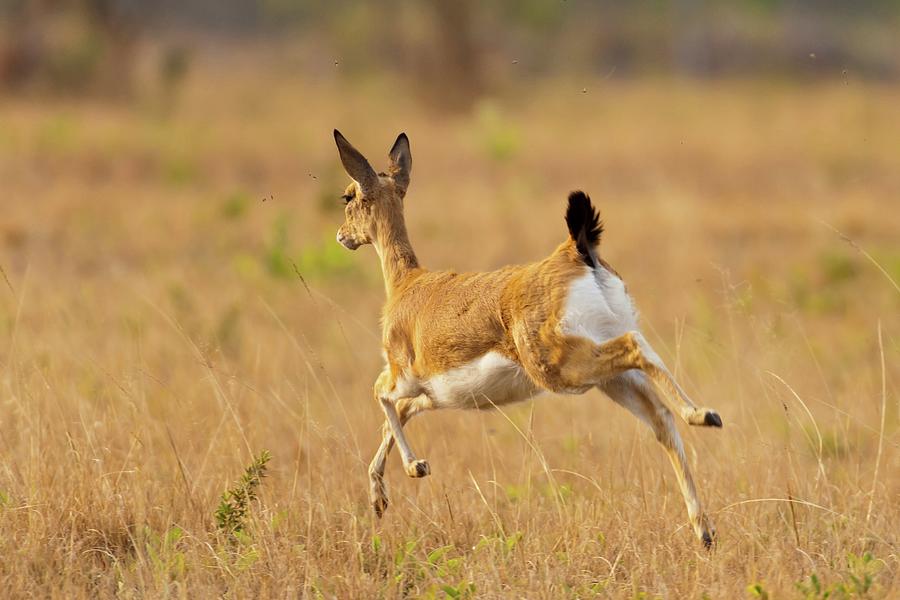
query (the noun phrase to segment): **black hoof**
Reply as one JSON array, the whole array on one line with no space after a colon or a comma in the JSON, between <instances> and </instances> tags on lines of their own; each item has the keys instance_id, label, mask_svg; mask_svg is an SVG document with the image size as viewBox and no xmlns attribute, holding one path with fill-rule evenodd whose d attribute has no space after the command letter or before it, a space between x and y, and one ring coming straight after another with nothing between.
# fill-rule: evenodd
<instances>
[{"instance_id":1,"label":"black hoof","mask_svg":"<svg viewBox=\"0 0 900 600\"><path fill-rule=\"evenodd\" d=\"M377 518L381 518L386 510L388 505L387 499L383 498L373 502L373 508Z\"/></svg>"},{"instance_id":2,"label":"black hoof","mask_svg":"<svg viewBox=\"0 0 900 600\"><path fill-rule=\"evenodd\" d=\"M430 467L427 461L423 459L420 459L406 465L405 468L408 476L415 478L421 478L430 475Z\"/></svg>"},{"instance_id":3,"label":"black hoof","mask_svg":"<svg viewBox=\"0 0 900 600\"><path fill-rule=\"evenodd\" d=\"M715 427L722 428L722 421L720 416L714 412L710 411L705 414L704 423L705 426Z\"/></svg>"},{"instance_id":4,"label":"black hoof","mask_svg":"<svg viewBox=\"0 0 900 600\"><path fill-rule=\"evenodd\" d=\"M702 535L702 542L704 546L707 550L711 550L714 544L714 539L712 535L708 532L704 532Z\"/></svg>"}]
</instances>

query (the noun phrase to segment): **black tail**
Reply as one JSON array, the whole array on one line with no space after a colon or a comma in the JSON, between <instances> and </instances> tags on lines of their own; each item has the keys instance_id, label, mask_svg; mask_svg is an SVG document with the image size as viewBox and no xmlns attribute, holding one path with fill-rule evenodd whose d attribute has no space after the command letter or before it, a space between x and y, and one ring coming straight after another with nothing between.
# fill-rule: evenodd
<instances>
[{"instance_id":1,"label":"black tail","mask_svg":"<svg viewBox=\"0 0 900 600\"><path fill-rule=\"evenodd\" d=\"M591 203L590 198L583 191L572 191L568 198L568 206L566 214L566 221L571 238L576 244L577 249L583 261L592 268L598 265L596 250L603 230L603 226L598 213Z\"/></svg>"}]
</instances>

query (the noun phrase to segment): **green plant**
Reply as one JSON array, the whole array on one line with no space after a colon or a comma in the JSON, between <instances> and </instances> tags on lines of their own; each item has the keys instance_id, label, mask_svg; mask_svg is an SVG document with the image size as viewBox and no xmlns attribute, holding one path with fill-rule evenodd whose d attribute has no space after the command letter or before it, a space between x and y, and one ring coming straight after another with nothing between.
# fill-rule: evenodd
<instances>
[{"instance_id":1,"label":"green plant","mask_svg":"<svg viewBox=\"0 0 900 600\"><path fill-rule=\"evenodd\" d=\"M246 526L246 520L249 513L251 503L257 498L257 490L266 474L268 462L271 458L269 451L263 450L246 469L244 473L235 485L223 493L220 503L215 512L215 518L218 529L229 534L243 534Z\"/></svg>"},{"instance_id":2,"label":"green plant","mask_svg":"<svg viewBox=\"0 0 900 600\"><path fill-rule=\"evenodd\" d=\"M179 549L179 545L184 535L184 531L175 525L169 529L162 535L157 534L148 526L144 526L143 530L144 546L147 556L157 573L162 577L173 580L183 575L186 568L186 558L184 552Z\"/></svg>"},{"instance_id":3,"label":"green plant","mask_svg":"<svg viewBox=\"0 0 900 600\"><path fill-rule=\"evenodd\" d=\"M249 208L250 204L250 198L248 194L239 191L231 194L225 199L221 206L221 215L226 219L235 220L243 216Z\"/></svg>"},{"instance_id":4,"label":"green plant","mask_svg":"<svg viewBox=\"0 0 900 600\"><path fill-rule=\"evenodd\" d=\"M455 586L452 586L448 584L442 585L441 590L450 598L469 598L474 596L476 588L473 582L464 581Z\"/></svg>"},{"instance_id":5,"label":"green plant","mask_svg":"<svg viewBox=\"0 0 900 600\"><path fill-rule=\"evenodd\" d=\"M442 579L452 575L457 575L462 563L462 558L456 557L449 557L448 554L456 548L452 545L445 545L434 550L427 555L427 562L436 576Z\"/></svg>"},{"instance_id":6,"label":"green plant","mask_svg":"<svg viewBox=\"0 0 900 600\"><path fill-rule=\"evenodd\" d=\"M850 580L850 588L852 592L861 595L867 595L873 586L876 574L881 570L882 563L874 558L872 554L868 552L864 552L860 557L852 553L848 553L848 576Z\"/></svg>"},{"instance_id":7,"label":"green plant","mask_svg":"<svg viewBox=\"0 0 900 600\"><path fill-rule=\"evenodd\" d=\"M512 503L519 502L524 496L525 492L523 486L513 485L507 485L505 488L505 492L508 500Z\"/></svg>"},{"instance_id":8,"label":"green plant","mask_svg":"<svg viewBox=\"0 0 900 600\"><path fill-rule=\"evenodd\" d=\"M409 540L400 546L394 556L395 573L394 578L397 583L403 582L406 577L407 566L415 563L413 553L417 545L417 540Z\"/></svg>"},{"instance_id":9,"label":"green plant","mask_svg":"<svg viewBox=\"0 0 900 600\"><path fill-rule=\"evenodd\" d=\"M825 285L834 285L844 283L853 279L860 273L860 269L853 257L847 254L839 252L828 252L820 256L820 268Z\"/></svg>"},{"instance_id":10,"label":"green plant","mask_svg":"<svg viewBox=\"0 0 900 600\"><path fill-rule=\"evenodd\" d=\"M826 599L830 597L833 591L824 588L817 575L813 572L807 580L796 583L796 587L803 595L804 600L809 600Z\"/></svg>"},{"instance_id":11,"label":"green plant","mask_svg":"<svg viewBox=\"0 0 900 600\"><path fill-rule=\"evenodd\" d=\"M319 241L303 246L297 260L297 268L303 275L315 280L320 280L348 275L356 272L357 266L352 255L334 241L333 235L329 233Z\"/></svg>"},{"instance_id":12,"label":"green plant","mask_svg":"<svg viewBox=\"0 0 900 600\"><path fill-rule=\"evenodd\" d=\"M513 122L506 120L497 106L490 102L484 102L477 108L476 119L481 137L481 142L488 156L494 161L503 162L512 158L519 152L521 145L521 137L518 129Z\"/></svg>"},{"instance_id":13,"label":"green plant","mask_svg":"<svg viewBox=\"0 0 900 600\"><path fill-rule=\"evenodd\" d=\"M865 552L860 556L849 552L847 556L847 579L830 585L825 583L814 572L805 580L795 584L805 600L817 600L838 599L858 597L869 597L875 583L875 577L882 565L881 561L876 560L871 553Z\"/></svg>"},{"instance_id":14,"label":"green plant","mask_svg":"<svg viewBox=\"0 0 900 600\"><path fill-rule=\"evenodd\" d=\"M189 184L195 181L198 176L198 170L196 165L190 157L183 155L167 156L163 166L163 177L166 182L174 186L181 186Z\"/></svg>"},{"instance_id":15,"label":"green plant","mask_svg":"<svg viewBox=\"0 0 900 600\"><path fill-rule=\"evenodd\" d=\"M291 274L291 262L288 256L288 222L285 215L279 215L273 223L272 228L272 234L265 250L264 262L270 275L277 278L285 278Z\"/></svg>"},{"instance_id":16,"label":"green plant","mask_svg":"<svg viewBox=\"0 0 900 600\"><path fill-rule=\"evenodd\" d=\"M486 548L499 548L502 554L506 556L510 554L522 539L524 536L523 532L517 531L510 535L506 535L502 531L494 536L486 536L482 535L481 540L474 546L473 551L476 553Z\"/></svg>"}]
</instances>

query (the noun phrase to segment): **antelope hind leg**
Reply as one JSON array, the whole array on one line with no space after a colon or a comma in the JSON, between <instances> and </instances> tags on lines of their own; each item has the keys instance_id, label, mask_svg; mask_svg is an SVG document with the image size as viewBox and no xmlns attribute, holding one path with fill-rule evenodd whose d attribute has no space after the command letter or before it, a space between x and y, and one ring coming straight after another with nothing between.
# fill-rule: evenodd
<instances>
[{"instance_id":1,"label":"antelope hind leg","mask_svg":"<svg viewBox=\"0 0 900 600\"><path fill-rule=\"evenodd\" d=\"M643 372L631 371L606 382L600 389L616 402L628 410L649 426L669 457L684 499L690 521L696 536L708 549L715 543L716 531L711 521L704 511L686 458L681 437L675 425L672 413L659 398L651 382Z\"/></svg>"},{"instance_id":2,"label":"antelope hind leg","mask_svg":"<svg viewBox=\"0 0 900 600\"><path fill-rule=\"evenodd\" d=\"M663 362L646 340L641 333L637 332L635 338L641 348L643 363L641 368L666 395L667 399L674 404L675 411L691 426L723 427L721 416L712 408L699 407L690 399L668 370Z\"/></svg>"}]
</instances>

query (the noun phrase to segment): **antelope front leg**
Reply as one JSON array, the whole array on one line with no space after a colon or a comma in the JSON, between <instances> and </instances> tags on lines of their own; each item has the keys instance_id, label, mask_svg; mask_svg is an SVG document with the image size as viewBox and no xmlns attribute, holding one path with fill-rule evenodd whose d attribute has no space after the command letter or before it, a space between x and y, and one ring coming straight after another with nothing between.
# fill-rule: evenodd
<instances>
[{"instance_id":1,"label":"antelope front leg","mask_svg":"<svg viewBox=\"0 0 900 600\"><path fill-rule=\"evenodd\" d=\"M403 425L397 411L395 403L403 400L391 398L395 385L389 372L385 371L380 375L375 387L375 396L379 400L388 422L392 435L398 446L403 462L406 473L411 477L423 477L430 474L430 468L427 461L416 458L406 439L402 429Z\"/></svg>"},{"instance_id":2,"label":"antelope front leg","mask_svg":"<svg viewBox=\"0 0 900 600\"><path fill-rule=\"evenodd\" d=\"M370 465L368 470L370 481L370 498L372 505L377 517L381 518L388 505L387 493L384 481L384 474L387 456L392 448L394 441L390 426L386 421L382 427L382 441Z\"/></svg>"},{"instance_id":3,"label":"antelope front leg","mask_svg":"<svg viewBox=\"0 0 900 600\"><path fill-rule=\"evenodd\" d=\"M381 518L388 505L387 491L384 480L384 476L387 457L394 444L394 438L390 424L386 419L382 427L382 441L369 466L370 490L370 499L377 517ZM418 412L428 407L422 403L410 398L402 398L395 405L401 425L404 425Z\"/></svg>"},{"instance_id":4,"label":"antelope front leg","mask_svg":"<svg viewBox=\"0 0 900 600\"><path fill-rule=\"evenodd\" d=\"M380 399L381 404L387 418L391 431L400 451L406 473L411 477L417 478L426 476L430 474L430 468L426 460L416 458L405 437L400 420L393 402L386 399Z\"/></svg>"}]
</instances>

